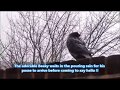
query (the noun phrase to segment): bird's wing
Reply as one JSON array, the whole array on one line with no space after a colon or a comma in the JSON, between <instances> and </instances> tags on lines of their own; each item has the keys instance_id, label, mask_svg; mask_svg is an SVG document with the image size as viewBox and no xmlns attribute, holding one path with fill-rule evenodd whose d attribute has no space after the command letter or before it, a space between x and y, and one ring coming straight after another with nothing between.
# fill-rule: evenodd
<instances>
[{"instance_id":1,"label":"bird's wing","mask_svg":"<svg viewBox=\"0 0 120 90\"><path fill-rule=\"evenodd\" d=\"M91 54L89 50L88 52L88 50L85 46L85 45L80 42L82 41L78 39L74 39L72 38L70 39L68 44L72 44L68 46L70 46L71 49L72 47L72 52L77 53L87 54Z\"/></svg>"},{"instance_id":2,"label":"bird's wing","mask_svg":"<svg viewBox=\"0 0 120 90\"><path fill-rule=\"evenodd\" d=\"M88 50L84 45L80 44L76 44L76 48L77 46L79 50L83 52L81 53L90 54L92 53L89 51Z\"/></svg>"}]
</instances>

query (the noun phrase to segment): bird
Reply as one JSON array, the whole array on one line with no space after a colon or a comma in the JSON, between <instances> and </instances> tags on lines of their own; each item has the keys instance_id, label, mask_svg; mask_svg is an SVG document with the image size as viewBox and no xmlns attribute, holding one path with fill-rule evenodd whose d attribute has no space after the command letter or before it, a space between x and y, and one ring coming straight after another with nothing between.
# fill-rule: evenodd
<instances>
[{"instance_id":1,"label":"bird","mask_svg":"<svg viewBox=\"0 0 120 90\"><path fill-rule=\"evenodd\" d=\"M91 52L86 48L85 43L80 37L80 34L77 32L73 32L71 33L70 33L67 39L67 43L66 41L67 47L71 55L77 60L87 58L92 58L92 54L91 56L92 52Z\"/></svg>"}]
</instances>

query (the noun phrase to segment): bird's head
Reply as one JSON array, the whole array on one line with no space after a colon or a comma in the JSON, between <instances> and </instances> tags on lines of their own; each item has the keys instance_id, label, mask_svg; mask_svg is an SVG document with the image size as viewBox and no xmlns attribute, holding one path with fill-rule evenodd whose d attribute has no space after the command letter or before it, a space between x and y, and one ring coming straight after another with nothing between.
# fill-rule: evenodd
<instances>
[{"instance_id":1,"label":"bird's head","mask_svg":"<svg viewBox=\"0 0 120 90\"><path fill-rule=\"evenodd\" d=\"M71 37L77 38L81 35L77 32L74 32L69 35Z\"/></svg>"}]
</instances>

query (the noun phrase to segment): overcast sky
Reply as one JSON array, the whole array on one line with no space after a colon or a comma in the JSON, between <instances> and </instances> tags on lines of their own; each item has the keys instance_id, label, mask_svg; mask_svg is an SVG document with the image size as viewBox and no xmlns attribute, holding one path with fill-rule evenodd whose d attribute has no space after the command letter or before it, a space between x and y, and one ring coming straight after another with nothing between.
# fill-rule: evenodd
<instances>
[{"instance_id":1,"label":"overcast sky","mask_svg":"<svg viewBox=\"0 0 120 90\"><path fill-rule=\"evenodd\" d=\"M6 35L5 32L9 32L9 28L8 17L10 18L14 18L14 19L18 18L18 13L15 11L1 11L0 14L1 14L0 17L0 28L1 32L0 30L1 34L1 37L3 42L5 42L7 38L6 39ZM82 17L86 17L86 14L89 12L85 11L82 11L81 14ZM115 27L111 29L112 31L117 29L118 27L119 29L119 24L118 24L114 26ZM81 21L83 21L82 19Z\"/></svg>"},{"instance_id":2,"label":"overcast sky","mask_svg":"<svg viewBox=\"0 0 120 90\"><path fill-rule=\"evenodd\" d=\"M8 18L11 18L15 20L17 17L18 19L18 12L14 11L1 11L0 14L0 31L1 39L3 43L6 43L7 39L7 37L6 32L10 32ZM120 36L120 24L119 23L115 25L115 26L110 29L110 31L111 31L114 32L112 31L117 31ZM84 20L84 18L85 18L88 13L89 12L84 12L86 11L82 12L81 13L80 15L83 19L81 21L81 23L85 21L87 20ZM74 58L68 53L66 58L68 58L64 60L70 60ZM116 53L112 52L114 54L119 54L120 52L114 52ZM68 51L69 50L65 51L68 52ZM2 51L1 49L0 51Z\"/></svg>"},{"instance_id":3,"label":"overcast sky","mask_svg":"<svg viewBox=\"0 0 120 90\"><path fill-rule=\"evenodd\" d=\"M6 32L9 32L9 28L8 17L11 18L17 18L18 16L17 12L13 11L4 11L0 12L1 15L0 20L0 28L1 32L0 30L1 34L1 38L3 42L6 42L7 38L6 36ZM115 24L117 25L111 29L113 31L118 29L119 27L120 29L120 25L119 24ZM82 12L82 16L84 17L85 16L87 12Z\"/></svg>"},{"instance_id":4,"label":"overcast sky","mask_svg":"<svg viewBox=\"0 0 120 90\"><path fill-rule=\"evenodd\" d=\"M6 32L9 32L9 26L8 17L11 18L12 17L16 17L17 13L17 12L3 11L1 13L0 11L1 16L0 21L0 28L1 32L0 30L1 34L1 38L3 42L5 42L7 38L6 36Z\"/></svg>"}]
</instances>

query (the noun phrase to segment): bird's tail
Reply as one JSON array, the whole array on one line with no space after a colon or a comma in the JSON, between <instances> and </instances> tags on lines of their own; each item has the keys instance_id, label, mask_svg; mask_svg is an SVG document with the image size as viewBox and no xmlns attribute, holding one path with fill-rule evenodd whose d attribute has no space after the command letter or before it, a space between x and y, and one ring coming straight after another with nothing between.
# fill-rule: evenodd
<instances>
[{"instance_id":1,"label":"bird's tail","mask_svg":"<svg viewBox=\"0 0 120 90\"><path fill-rule=\"evenodd\" d=\"M86 55L85 53L84 57L87 58L92 58L92 56L90 55Z\"/></svg>"}]
</instances>

